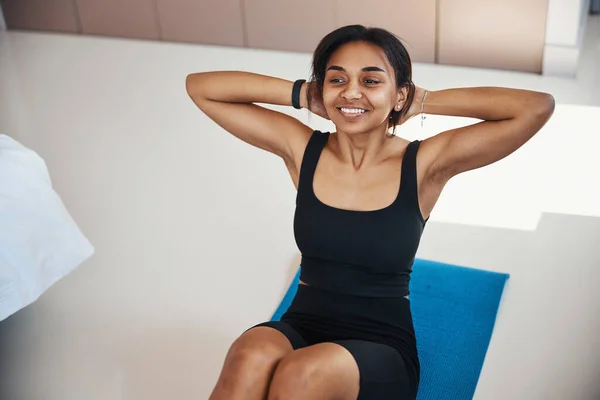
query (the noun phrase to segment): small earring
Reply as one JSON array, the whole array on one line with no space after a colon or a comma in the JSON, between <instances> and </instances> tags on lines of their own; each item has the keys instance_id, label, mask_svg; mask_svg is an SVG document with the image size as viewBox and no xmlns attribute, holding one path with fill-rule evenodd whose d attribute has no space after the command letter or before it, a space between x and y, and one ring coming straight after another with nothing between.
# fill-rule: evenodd
<instances>
[{"instance_id":1,"label":"small earring","mask_svg":"<svg viewBox=\"0 0 600 400\"><path fill-rule=\"evenodd\" d=\"M401 109L400 105L396 105L395 109L397 110L395 111L400 111L400 107Z\"/></svg>"}]
</instances>

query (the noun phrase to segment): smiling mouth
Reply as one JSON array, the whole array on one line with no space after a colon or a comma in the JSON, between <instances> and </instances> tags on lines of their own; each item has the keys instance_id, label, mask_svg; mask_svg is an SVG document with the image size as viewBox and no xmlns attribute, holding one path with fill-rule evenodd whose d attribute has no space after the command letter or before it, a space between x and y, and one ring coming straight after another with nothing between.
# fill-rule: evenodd
<instances>
[{"instance_id":1,"label":"smiling mouth","mask_svg":"<svg viewBox=\"0 0 600 400\"><path fill-rule=\"evenodd\" d=\"M360 108L341 107L337 107L337 108L343 116L350 119L354 119L359 117L367 113L368 111L364 109Z\"/></svg>"}]
</instances>

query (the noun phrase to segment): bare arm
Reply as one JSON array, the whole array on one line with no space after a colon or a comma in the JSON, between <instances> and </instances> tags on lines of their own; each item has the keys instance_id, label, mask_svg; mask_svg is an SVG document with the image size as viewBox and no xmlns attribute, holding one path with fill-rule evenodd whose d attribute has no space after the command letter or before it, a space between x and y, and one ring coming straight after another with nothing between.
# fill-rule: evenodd
<instances>
[{"instance_id":1,"label":"bare arm","mask_svg":"<svg viewBox=\"0 0 600 400\"><path fill-rule=\"evenodd\" d=\"M446 180L458 174L494 163L513 153L535 135L548 121L554 110L554 99L550 94L525 90L491 87L477 87L442 90L429 92L424 103L424 113L429 114L460 116L480 119L484 121L472 125L443 132L427 140L431 160L429 172L441 176ZM419 112L424 90L418 89L415 98L415 107L410 107L413 115Z\"/></svg>"},{"instance_id":2,"label":"bare arm","mask_svg":"<svg viewBox=\"0 0 600 400\"><path fill-rule=\"evenodd\" d=\"M294 141L301 140L311 132L310 128L291 116L259 106L253 103L263 103L277 105L291 105L291 97L293 82L277 78L245 72L229 71L220 71L216 72L196 73L186 76L186 91L195 104L209 117L219 125L238 138L252 145L278 155L287 160L293 159ZM305 88L302 89L301 98L305 95Z\"/></svg>"}]
</instances>

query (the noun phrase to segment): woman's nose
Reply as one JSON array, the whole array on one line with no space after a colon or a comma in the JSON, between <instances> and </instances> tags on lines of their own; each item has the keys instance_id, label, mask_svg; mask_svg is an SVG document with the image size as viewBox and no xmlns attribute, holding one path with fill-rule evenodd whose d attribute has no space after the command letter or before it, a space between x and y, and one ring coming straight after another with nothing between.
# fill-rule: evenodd
<instances>
[{"instance_id":1,"label":"woman's nose","mask_svg":"<svg viewBox=\"0 0 600 400\"><path fill-rule=\"evenodd\" d=\"M346 99L347 100L353 100L360 99L362 96L362 92L361 94L360 89L357 83L349 82L347 86L343 92L342 93L342 97Z\"/></svg>"}]
</instances>

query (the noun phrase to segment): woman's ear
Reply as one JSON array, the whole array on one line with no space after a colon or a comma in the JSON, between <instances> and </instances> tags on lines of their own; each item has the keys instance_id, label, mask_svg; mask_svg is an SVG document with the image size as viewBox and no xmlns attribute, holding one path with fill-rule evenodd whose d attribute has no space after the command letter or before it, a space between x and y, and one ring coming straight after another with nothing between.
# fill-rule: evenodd
<instances>
[{"instance_id":1,"label":"woman's ear","mask_svg":"<svg viewBox=\"0 0 600 400\"><path fill-rule=\"evenodd\" d=\"M406 101L408 97L409 88L407 86L403 86L398 89L397 99L395 108L396 112L403 108L402 107Z\"/></svg>"}]
</instances>

